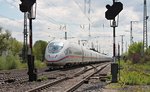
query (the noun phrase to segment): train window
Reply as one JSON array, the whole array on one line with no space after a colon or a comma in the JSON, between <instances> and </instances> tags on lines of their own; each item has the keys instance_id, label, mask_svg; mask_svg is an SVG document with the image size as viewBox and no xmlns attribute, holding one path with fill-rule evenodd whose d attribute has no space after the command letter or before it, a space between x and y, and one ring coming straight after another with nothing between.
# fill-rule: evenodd
<instances>
[{"instance_id":1,"label":"train window","mask_svg":"<svg viewBox=\"0 0 150 92\"><path fill-rule=\"evenodd\" d=\"M70 49L68 48L64 51L65 55L66 55L70 54Z\"/></svg>"},{"instance_id":2,"label":"train window","mask_svg":"<svg viewBox=\"0 0 150 92\"><path fill-rule=\"evenodd\" d=\"M57 53L63 48L64 44L61 42L53 42L49 44L48 48L48 52L51 53Z\"/></svg>"}]
</instances>

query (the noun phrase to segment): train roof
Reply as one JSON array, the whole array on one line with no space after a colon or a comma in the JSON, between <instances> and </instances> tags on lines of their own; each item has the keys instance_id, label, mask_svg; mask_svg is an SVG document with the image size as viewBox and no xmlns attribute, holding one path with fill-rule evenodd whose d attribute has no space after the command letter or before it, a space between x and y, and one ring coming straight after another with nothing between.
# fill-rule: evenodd
<instances>
[{"instance_id":1,"label":"train roof","mask_svg":"<svg viewBox=\"0 0 150 92\"><path fill-rule=\"evenodd\" d=\"M65 44L69 44L67 43L71 44L75 44L77 46L82 46L83 48L93 52L101 54L105 56L106 56L110 57L106 54L95 51L92 49L86 47L78 44L78 43L72 41L61 39L56 39L51 41L48 43L57 42L63 42Z\"/></svg>"}]
</instances>

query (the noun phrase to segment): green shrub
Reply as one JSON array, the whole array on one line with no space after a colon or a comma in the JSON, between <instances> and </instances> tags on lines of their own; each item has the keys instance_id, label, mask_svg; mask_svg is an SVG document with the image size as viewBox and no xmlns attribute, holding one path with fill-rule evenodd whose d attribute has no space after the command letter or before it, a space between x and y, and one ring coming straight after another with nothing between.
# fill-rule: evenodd
<instances>
[{"instance_id":1,"label":"green shrub","mask_svg":"<svg viewBox=\"0 0 150 92\"><path fill-rule=\"evenodd\" d=\"M41 60L35 60L35 63L34 61L35 65L36 68L41 68L46 67L46 64L45 63L40 61Z\"/></svg>"},{"instance_id":2,"label":"green shrub","mask_svg":"<svg viewBox=\"0 0 150 92\"><path fill-rule=\"evenodd\" d=\"M27 63L21 63L21 62L18 56L9 55L7 56L0 56L0 70L4 70L17 69L27 68L27 66L28 68ZM38 60L35 60L35 67L37 68L41 68L46 67L46 64L45 63Z\"/></svg>"},{"instance_id":3,"label":"green shrub","mask_svg":"<svg viewBox=\"0 0 150 92\"><path fill-rule=\"evenodd\" d=\"M0 70L4 70L17 69L25 68L28 66L25 64L20 62L20 60L18 56L9 55L7 56L0 56Z\"/></svg>"},{"instance_id":4,"label":"green shrub","mask_svg":"<svg viewBox=\"0 0 150 92\"><path fill-rule=\"evenodd\" d=\"M121 81L124 83L122 84L131 85L135 85L140 84L140 77L137 72L131 71L133 72L125 72L127 73L123 72L124 75L121 77Z\"/></svg>"},{"instance_id":5,"label":"green shrub","mask_svg":"<svg viewBox=\"0 0 150 92\"><path fill-rule=\"evenodd\" d=\"M150 69L150 65L146 64L143 65L139 64L124 63L121 63L121 66L123 66L123 70L121 70L121 77L119 82L124 85L145 85L150 84L150 79L148 75L144 74L145 71Z\"/></svg>"},{"instance_id":6,"label":"green shrub","mask_svg":"<svg viewBox=\"0 0 150 92\"><path fill-rule=\"evenodd\" d=\"M5 60L6 62L5 58L0 56L0 70L3 70L5 67Z\"/></svg>"},{"instance_id":7,"label":"green shrub","mask_svg":"<svg viewBox=\"0 0 150 92\"><path fill-rule=\"evenodd\" d=\"M148 55L144 55L144 57L142 57L139 63L144 64L144 63L148 63L150 60L150 56Z\"/></svg>"}]
</instances>

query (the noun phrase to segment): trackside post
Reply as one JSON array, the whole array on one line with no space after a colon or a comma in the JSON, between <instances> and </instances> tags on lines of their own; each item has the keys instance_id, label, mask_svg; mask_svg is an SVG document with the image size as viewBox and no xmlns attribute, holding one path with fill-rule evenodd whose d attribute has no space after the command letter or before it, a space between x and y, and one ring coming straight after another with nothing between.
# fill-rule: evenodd
<instances>
[{"instance_id":1,"label":"trackside post","mask_svg":"<svg viewBox=\"0 0 150 92\"><path fill-rule=\"evenodd\" d=\"M36 0L20 0L21 2L21 4L19 4L20 8L20 11L24 13L28 12L29 22L29 43L28 56L28 60L27 65L28 63L28 69L29 81L36 81L37 79L37 71L34 65L34 56L32 52L32 20L35 19L33 12L33 6L35 3L35 16L36 14Z\"/></svg>"},{"instance_id":2,"label":"trackside post","mask_svg":"<svg viewBox=\"0 0 150 92\"><path fill-rule=\"evenodd\" d=\"M34 67L34 56L32 55L28 55L28 69L29 81L36 81L37 79L37 71Z\"/></svg>"},{"instance_id":3,"label":"trackside post","mask_svg":"<svg viewBox=\"0 0 150 92\"><path fill-rule=\"evenodd\" d=\"M112 78L111 82L113 83L117 83L118 81L118 75L117 77L118 71L118 64L116 63L112 63L111 66L111 72Z\"/></svg>"}]
</instances>

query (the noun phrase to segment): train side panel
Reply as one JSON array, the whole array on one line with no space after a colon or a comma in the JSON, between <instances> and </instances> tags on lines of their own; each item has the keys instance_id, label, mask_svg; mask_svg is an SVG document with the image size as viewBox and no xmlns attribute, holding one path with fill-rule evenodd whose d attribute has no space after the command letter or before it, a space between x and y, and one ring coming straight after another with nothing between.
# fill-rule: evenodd
<instances>
[{"instance_id":1,"label":"train side panel","mask_svg":"<svg viewBox=\"0 0 150 92\"><path fill-rule=\"evenodd\" d=\"M82 46L80 46L77 44L66 41L62 41L62 42L60 41L61 42L56 42L54 46L55 47L59 47L59 45L62 46L62 50L61 48L60 51L56 53L49 53L49 48L53 48L54 47L48 46L47 47L45 53L46 62L48 66L53 65L63 66L68 65L80 64L100 62L111 61L111 58L106 56L107 55L104 55L100 53L90 50ZM62 44L63 43L63 46ZM57 48L54 48L55 49Z\"/></svg>"},{"instance_id":2,"label":"train side panel","mask_svg":"<svg viewBox=\"0 0 150 92\"><path fill-rule=\"evenodd\" d=\"M69 53L67 55L68 58L66 60L67 64L79 64L77 63L82 62L83 58L83 55L82 48L79 46L74 45L76 44L70 43L68 47L68 51Z\"/></svg>"}]
</instances>

